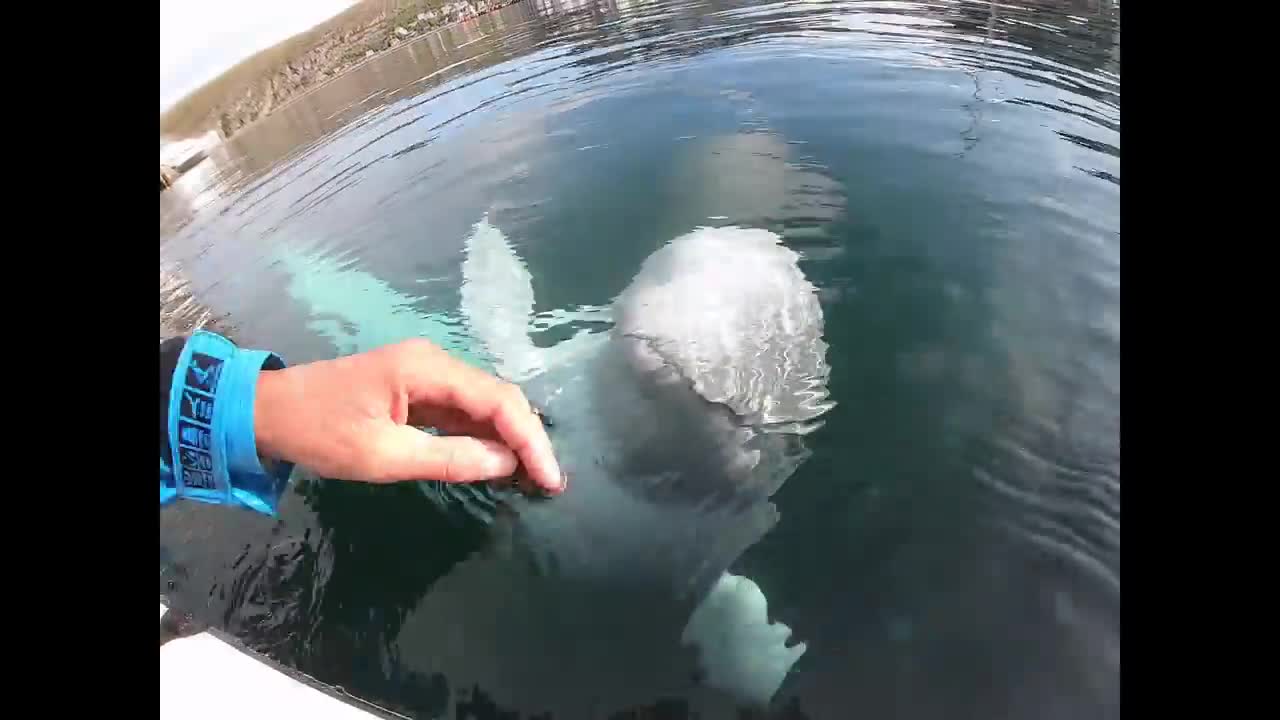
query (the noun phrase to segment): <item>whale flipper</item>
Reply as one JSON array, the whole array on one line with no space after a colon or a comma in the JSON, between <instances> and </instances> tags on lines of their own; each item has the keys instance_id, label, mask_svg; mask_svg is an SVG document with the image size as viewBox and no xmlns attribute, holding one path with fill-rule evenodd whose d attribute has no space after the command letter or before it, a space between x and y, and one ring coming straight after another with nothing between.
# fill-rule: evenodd
<instances>
[{"instance_id":1,"label":"whale flipper","mask_svg":"<svg viewBox=\"0 0 1280 720\"><path fill-rule=\"evenodd\" d=\"M531 274L505 234L486 217L476 223L465 240L460 307L462 318L493 363L498 375L512 382L521 382L558 365L573 361L586 351L591 333L581 329L572 337L549 348L538 347L531 337L535 330L566 324L610 322L609 307L587 305L572 309L560 308L535 314L535 298Z\"/></svg>"},{"instance_id":2,"label":"whale flipper","mask_svg":"<svg viewBox=\"0 0 1280 720\"><path fill-rule=\"evenodd\" d=\"M511 381L525 380L543 369L542 353L534 344L529 333L535 302L531 276L526 266L515 253L504 233L489 222L487 215L475 224L465 240L460 303L462 318L493 363L499 375Z\"/></svg>"},{"instance_id":3,"label":"whale flipper","mask_svg":"<svg viewBox=\"0 0 1280 720\"><path fill-rule=\"evenodd\" d=\"M758 585L748 578L725 572L691 616L680 639L687 644L697 646L706 684L756 706L767 705L793 666L808 648L803 642L790 646L786 645L792 630L782 622L769 622L767 600Z\"/></svg>"}]
</instances>

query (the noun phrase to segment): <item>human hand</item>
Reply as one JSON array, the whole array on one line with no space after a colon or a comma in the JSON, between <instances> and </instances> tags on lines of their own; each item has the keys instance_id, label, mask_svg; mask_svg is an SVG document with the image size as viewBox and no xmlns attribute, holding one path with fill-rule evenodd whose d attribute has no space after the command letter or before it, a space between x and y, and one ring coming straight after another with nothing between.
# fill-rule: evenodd
<instances>
[{"instance_id":1,"label":"human hand","mask_svg":"<svg viewBox=\"0 0 1280 720\"><path fill-rule=\"evenodd\" d=\"M416 339L345 357L260 373L255 402L255 434L259 455L304 466L323 476L376 483L410 480L437 480L462 483L509 477L521 462L532 483L545 492L558 493L564 489L563 478L539 416L533 412L521 389L456 359L426 340ZM418 427L432 427L450 435L444 438L423 432Z\"/></svg>"}]
</instances>

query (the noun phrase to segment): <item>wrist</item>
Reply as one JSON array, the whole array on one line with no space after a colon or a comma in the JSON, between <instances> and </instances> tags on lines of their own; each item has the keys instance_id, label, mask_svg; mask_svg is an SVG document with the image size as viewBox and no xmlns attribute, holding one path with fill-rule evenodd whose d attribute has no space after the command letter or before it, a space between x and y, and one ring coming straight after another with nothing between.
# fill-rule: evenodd
<instances>
[{"instance_id":1,"label":"wrist","mask_svg":"<svg viewBox=\"0 0 1280 720\"><path fill-rule=\"evenodd\" d=\"M287 461L279 441L281 433L281 416L288 412L283 410L287 405L287 385L291 379L288 370L265 370L258 375L254 406L254 421L253 426L258 456L264 461Z\"/></svg>"},{"instance_id":2,"label":"wrist","mask_svg":"<svg viewBox=\"0 0 1280 720\"><path fill-rule=\"evenodd\" d=\"M261 461L256 432L258 406L269 404L260 402L258 391L260 378L285 365L279 357L266 351L241 349L222 336L201 330L187 340L178 362L170 392L168 430L173 456L173 477L168 481L162 476L162 503L165 498L165 482L172 482L172 495L215 504L237 504L273 516L278 500L286 485L293 466L286 462L265 464Z\"/></svg>"}]
</instances>

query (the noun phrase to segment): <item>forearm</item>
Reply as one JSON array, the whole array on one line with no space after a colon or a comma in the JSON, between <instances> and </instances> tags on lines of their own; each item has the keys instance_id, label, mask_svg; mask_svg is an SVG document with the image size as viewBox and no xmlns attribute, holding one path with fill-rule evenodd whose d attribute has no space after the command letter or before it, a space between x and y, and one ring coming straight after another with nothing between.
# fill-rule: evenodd
<instances>
[{"instance_id":1,"label":"forearm","mask_svg":"<svg viewBox=\"0 0 1280 720\"><path fill-rule=\"evenodd\" d=\"M255 425L257 397L260 380L272 370L283 368L283 361L271 353L237 348L229 341L213 333L199 332L189 337L174 338L161 343L160 431L161 477L161 505L180 497L210 503L239 505L273 515L292 468L290 463L261 461Z\"/></svg>"}]
</instances>

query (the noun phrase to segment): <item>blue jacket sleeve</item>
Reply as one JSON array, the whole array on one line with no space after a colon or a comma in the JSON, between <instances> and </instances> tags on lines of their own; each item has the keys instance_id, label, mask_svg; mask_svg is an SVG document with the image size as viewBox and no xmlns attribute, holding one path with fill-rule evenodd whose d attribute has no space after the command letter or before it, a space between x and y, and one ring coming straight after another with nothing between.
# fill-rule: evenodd
<instances>
[{"instance_id":1,"label":"blue jacket sleeve","mask_svg":"<svg viewBox=\"0 0 1280 720\"><path fill-rule=\"evenodd\" d=\"M180 498L215 504L239 505L268 515L274 515L293 468L291 464L259 457L254 434L254 405L259 373L284 368L284 362L273 353L238 348L228 339L213 332L199 331L191 335L161 339L160 386L160 501L162 506Z\"/></svg>"}]
</instances>

